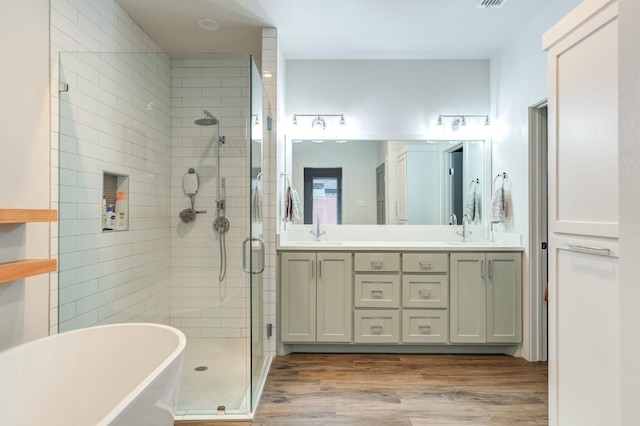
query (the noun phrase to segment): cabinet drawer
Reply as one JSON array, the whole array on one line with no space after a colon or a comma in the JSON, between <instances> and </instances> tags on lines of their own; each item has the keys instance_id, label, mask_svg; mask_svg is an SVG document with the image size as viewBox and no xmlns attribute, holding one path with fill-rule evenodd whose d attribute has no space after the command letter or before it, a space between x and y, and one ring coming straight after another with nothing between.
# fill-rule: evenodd
<instances>
[{"instance_id":1,"label":"cabinet drawer","mask_svg":"<svg viewBox=\"0 0 640 426\"><path fill-rule=\"evenodd\" d=\"M402 337L402 342L413 343L446 343L448 340L448 310L427 310L405 309L403 312Z\"/></svg>"},{"instance_id":2,"label":"cabinet drawer","mask_svg":"<svg viewBox=\"0 0 640 426\"><path fill-rule=\"evenodd\" d=\"M448 275L424 274L408 275L404 274L402 278L402 303L403 307L420 308L448 308Z\"/></svg>"},{"instance_id":3,"label":"cabinet drawer","mask_svg":"<svg viewBox=\"0 0 640 426\"><path fill-rule=\"evenodd\" d=\"M388 272L396 272L400 271L400 257L399 253L378 252L374 253L355 253L355 271Z\"/></svg>"},{"instance_id":4,"label":"cabinet drawer","mask_svg":"<svg viewBox=\"0 0 640 426\"><path fill-rule=\"evenodd\" d=\"M354 306L359 307L388 308L398 308L400 304L400 279L399 275L383 274L355 274L355 301Z\"/></svg>"},{"instance_id":5,"label":"cabinet drawer","mask_svg":"<svg viewBox=\"0 0 640 426\"><path fill-rule=\"evenodd\" d=\"M400 326L399 317L399 312L396 310L355 310L354 317L354 332L355 336L354 341L357 343L398 343Z\"/></svg>"},{"instance_id":6,"label":"cabinet drawer","mask_svg":"<svg viewBox=\"0 0 640 426\"><path fill-rule=\"evenodd\" d=\"M402 268L403 272L423 272L446 273L448 272L448 254L444 253L404 253L402 256Z\"/></svg>"}]
</instances>

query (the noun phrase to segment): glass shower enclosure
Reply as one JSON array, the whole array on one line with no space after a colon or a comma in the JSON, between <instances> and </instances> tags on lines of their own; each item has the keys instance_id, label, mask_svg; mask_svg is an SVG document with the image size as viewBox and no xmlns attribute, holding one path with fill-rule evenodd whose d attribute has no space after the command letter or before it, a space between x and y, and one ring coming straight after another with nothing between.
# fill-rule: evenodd
<instances>
[{"instance_id":1,"label":"glass shower enclosure","mask_svg":"<svg viewBox=\"0 0 640 426\"><path fill-rule=\"evenodd\" d=\"M177 409L178 418L246 414L254 410L260 385L266 375L267 364L264 347L262 272L264 268L264 246L262 242L262 146L266 101L257 67L249 54L173 55L158 53L64 53L60 57L60 81L69 87L59 95L59 228L58 327L60 332L102 324L132 322L153 322L175 326L188 336Z\"/></svg>"}]
</instances>

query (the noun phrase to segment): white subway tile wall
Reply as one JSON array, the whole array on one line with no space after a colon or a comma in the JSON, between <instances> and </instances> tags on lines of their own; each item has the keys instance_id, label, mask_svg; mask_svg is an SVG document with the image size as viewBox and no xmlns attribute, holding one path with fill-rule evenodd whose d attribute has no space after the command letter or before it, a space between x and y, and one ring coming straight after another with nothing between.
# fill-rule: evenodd
<instances>
[{"instance_id":1,"label":"white subway tile wall","mask_svg":"<svg viewBox=\"0 0 640 426\"><path fill-rule=\"evenodd\" d=\"M171 65L171 115L172 119L171 180L171 325L178 327L189 337L249 337L249 275L242 270L242 243L249 235L249 183L248 119L250 115L249 56L244 54L220 54L196 59L173 59ZM219 282L221 260L220 236L213 228L213 220L217 217L216 202L218 198L218 151L220 156L220 176L225 179L226 215L230 222L230 230L225 234L227 263L226 278ZM195 198L195 209L207 211L198 215L194 222L184 223L179 219L179 212L190 206L191 200L183 192L183 177L192 167L198 176L200 185ZM202 117L205 109L219 120L219 126L196 126L194 120ZM225 144L219 144L218 136L224 136Z\"/></svg>"},{"instance_id":2,"label":"white subway tile wall","mask_svg":"<svg viewBox=\"0 0 640 426\"><path fill-rule=\"evenodd\" d=\"M275 236L278 219L276 215L276 183L279 179L276 175L277 135L277 72L278 55L277 46L277 30L273 28L263 28L262 33L262 60L261 60L265 98L263 102L266 110L262 117L270 117L272 122L272 129L266 132L262 146L263 150L263 180L262 184L263 192L263 213L264 235L266 254L266 265L263 274L263 301L264 305L263 324L272 324L273 337L263 342L263 350L265 354L275 355L275 344L278 332L276 315L277 285L277 278L276 265L277 261Z\"/></svg>"},{"instance_id":3,"label":"white subway tile wall","mask_svg":"<svg viewBox=\"0 0 640 426\"><path fill-rule=\"evenodd\" d=\"M59 263L58 308L59 330L64 331L99 324L134 321L169 323L170 293L170 242L169 238L170 180L170 61L167 55L152 53L125 53L116 55L107 53L65 52L60 55L60 81L67 83L70 90L59 94L60 179L59 184ZM103 176L105 172L129 176L129 231L102 231Z\"/></svg>"}]
</instances>

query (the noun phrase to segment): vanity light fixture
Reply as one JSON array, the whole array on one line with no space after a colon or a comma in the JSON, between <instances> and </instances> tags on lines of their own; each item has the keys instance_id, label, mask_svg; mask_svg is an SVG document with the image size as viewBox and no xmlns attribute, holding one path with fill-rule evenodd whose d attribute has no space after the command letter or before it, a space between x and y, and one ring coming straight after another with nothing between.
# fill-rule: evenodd
<instances>
[{"instance_id":1,"label":"vanity light fixture","mask_svg":"<svg viewBox=\"0 0 640 426\"><path fill-rule=\"evenodd\" d=\"M298 124L298 117L312 117L311 124L312 129L317 130L323 130L327 127L327 122L326 118L331 117L339 117L339 122L337 123L341 126L345 126L346 122L343 114L294 114L292 122L294 126Z\"/></svg>"},{"instance_id":2,"label":"vanity light fixture","mask_svg":"<svg viewBox=\"0 0 640 426\"><path fill-rule=\"evenodd\" d=\"M467 118L484 118L484 126L490 126L491 124L489 117L489 115L466 115L468 114L460 115L448 115L442 114L438 116L436 125L439 127L444 127L444 123L443 118L451 118L451 126L452 130L457 131L462 127L466 127L468 124Z\"/></svg>"},{"instance_id":3,"label":"vanity light fixture","mask_svg":"<svg viewBox=\"0 0 640 426\"><path fill-rule=\"evenodd\" d=\"M326 125L325 120L318 115L317 117L313 119L312 124L312 128L316 130L324 130Z\"/></svg>"}]
</instances>

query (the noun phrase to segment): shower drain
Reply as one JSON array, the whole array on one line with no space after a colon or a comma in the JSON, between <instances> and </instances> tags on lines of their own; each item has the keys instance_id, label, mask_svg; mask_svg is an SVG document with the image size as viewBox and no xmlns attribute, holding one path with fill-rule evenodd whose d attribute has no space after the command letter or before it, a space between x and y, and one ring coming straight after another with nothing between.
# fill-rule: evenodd
<instances>
[{"instance_id":1,"label":"shower drain","mask_svg":"<svg viewBox=\"0 0 640 426\"><path fill-rule=\"evenodd\" d=\"M196 371L205 371L209 368L206 366L199 366L194 369Z\"/></svg>"}]
</instances>

